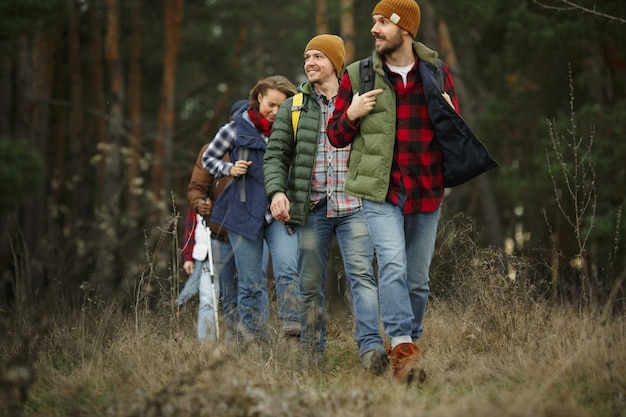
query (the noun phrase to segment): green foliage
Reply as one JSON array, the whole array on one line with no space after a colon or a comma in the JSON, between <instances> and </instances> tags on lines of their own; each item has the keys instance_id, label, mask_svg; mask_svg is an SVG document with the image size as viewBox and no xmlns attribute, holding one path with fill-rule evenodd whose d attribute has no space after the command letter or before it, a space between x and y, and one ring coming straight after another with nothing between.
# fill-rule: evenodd
<instances>
[{"instance_id":1,"label":"green foliage","mask_svg":"<svg viewBox=\"0 0 626 417\"><path fill-rule=\"evenodd\" d=\"M547 169L545 150L549 140L545 120L569 121L569 71L570 67L576 96L576 110L582 135L594 125L598 200L595 243L604 250L610 247L616 216L625 199L624 150L618 145L624 136L626 113L626 70L609 62L623 63L626 25L581 11L547 9L532 1L477 0L470 2L443 0L431 3L436 12L435 18L446 22L459 64L454 80L463 81L469 95L461 101L461 110L472 109L472 127L501 166L490 174L506 239L514 235L518 221L537 246L552 247L545 217L553 219L556 211L553 189ZM201 146L210 140L226 118L227 104L246 96L254 83L263 76L282 73L296 83L303 80L302 48L316 32L316 1L277 0L261 5L251 0L185 0L181 39L176 71L175 133L170 165L176 204L183 204L191 166ZM74 230L72 222L91 224L91 195L75 195L74 174L97 193L94 130L93 88L110 89L109 65L102 61L103 86L92 86L91 49L93 40L88 12L94 8L100 20L102 42L107 31L106 1L31 0L0 0L0 34L8 65L2 66L2 82L11 87L6 99L21 98L19 103L28 104L27 90L29 73L21 68L33 54L14 55L18 47L45 46L25 36L22 43L13 42L15 37L45 30L52 41L46 44L50 66L44 60L36 62L51 84L39 103L48 103L51 117L47 147L51 158L67 158L66 183L59 196L60 209L81 207L81 215L52 222L62 230ZM142 127L141 143L143 184L150 184L149 172L161 101L165 32L163 13L165 0L142 1L141 18L141 79ZM376 1L354 1L355 60L372 52L371 13ZM130 14L138 3L122 0L120 42L125 88L129 90ZM626 19L626 2L611 0L580 0L583 6ZM70 25L74 7L79 7L78 24L79 68L70 68ZM327 1L328 32L340 34L342 1ZM86 118L71 136L78 142L67 141L68 109L84 109ZM469 203L455 205L480 219L480 203L472 183L463 197ZM17 191L2 191L2 199L16 203L24 199L29 187L17 186ZM20 158L9 158L9 163L1 166L21 181L34 180L33 176L17 177ZM5 126L11 127L18 118L17 100L5 113ZM154 230L146 215L128 230ZM82 92L82 103L74 103L72 93ZM141 248L141 243L128 241L126 246ZM127 262L132 265L138 262L128 255ZM149 192L141 197L149 205ZM423 20L423 28L433 23ZM77 241L72 235L66 240Z\"/></svg>"},{"instance_id":2,"label":"green foliage","mask_svg":"<svg viewBox=\"0 0 626 417\"><path fill-rule=\"evenodd\" d=\"M7 211L16 207L24 201L41 183L44 165L41 156L35 151L24 141L13 141L5 138L0 140L0 212Z\"/></svg>"}]
</instances>

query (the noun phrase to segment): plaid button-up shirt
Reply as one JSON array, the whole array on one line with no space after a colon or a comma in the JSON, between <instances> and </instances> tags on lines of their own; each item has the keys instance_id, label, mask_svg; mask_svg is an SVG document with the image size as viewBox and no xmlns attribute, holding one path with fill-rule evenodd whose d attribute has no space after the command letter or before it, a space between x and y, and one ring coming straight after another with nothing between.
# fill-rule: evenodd
<instances>
[{"instance_id":1,"label":"plaid button-up shirt","mask_svg":"<svg viewBox=\"0 0 626 417\"><path fill-rule=\"evenodd\" d=\"M343 217L361 209L361 199L345 194L345 182L350 151L350 146L339 149L330 144L326 131L327 122L334 109L336 97L328 101L326 97L318 94L316 100L320 106L321 120L317 154L313 172L313 177L311 189L311 202L317 202L326 198L327 202L326 210L328 218Z\"/></svg>"}]
</instances>

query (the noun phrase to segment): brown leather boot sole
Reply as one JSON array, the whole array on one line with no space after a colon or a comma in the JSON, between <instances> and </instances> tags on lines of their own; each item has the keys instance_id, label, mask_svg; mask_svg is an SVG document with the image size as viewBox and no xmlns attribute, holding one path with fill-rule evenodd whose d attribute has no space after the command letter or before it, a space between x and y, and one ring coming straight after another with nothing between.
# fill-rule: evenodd
<instances>
[{"instance_id":1,"label":"brown leather boot sole","mask_svg":"<svg viewBox=\"0 0 626 417\"><path fill-rule=\"evenodd\" d=\"M413 343L401 343L393 349L388 351L390 370L392 380L409 385L414 382L418 382L423 383L426 379L426 374L423 368L418 365L421 358L422 350L418 346Z\"/></svg>"}]
</instances>

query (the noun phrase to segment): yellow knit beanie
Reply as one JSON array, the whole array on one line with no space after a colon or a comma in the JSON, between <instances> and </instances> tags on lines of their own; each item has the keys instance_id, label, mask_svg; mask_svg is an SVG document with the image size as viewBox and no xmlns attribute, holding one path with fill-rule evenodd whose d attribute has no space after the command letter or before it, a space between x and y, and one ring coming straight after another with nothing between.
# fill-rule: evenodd
<instances>
[{"instance_id":1,"label":"yellow knit beanie","mask_svg":"<svg viewBox=\"0 0 626 417\"><path fill-rule=\"evenodd\" d=\"M338 76L340 76L345 64L345 56L346 54L343 40L339 36L328 34L323 34L314 37L309 41L304 50L305 53L312 49L321 51L327 56L333 65L336 71Z\"/></svg>"},{"instance_id":2,"label":"yellow knit beanie","mask_svg":"<svg viewBox=\"0 0 626 417\"><path fill-rule=\"evenodd\" d=\"M379 14L384 16L403 30L407 30L414 39L420 26L421 14L420 8L415 0L381 0L375 7L371 16Z\"/></svg>"}]
</instances>

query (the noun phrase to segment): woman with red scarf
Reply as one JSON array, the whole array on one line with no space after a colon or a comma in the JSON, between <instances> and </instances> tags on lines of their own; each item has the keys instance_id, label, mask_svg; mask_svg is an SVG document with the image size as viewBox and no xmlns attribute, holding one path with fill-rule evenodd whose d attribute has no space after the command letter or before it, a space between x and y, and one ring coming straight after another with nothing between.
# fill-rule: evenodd
<instances>
[{"instance_id":1,"label":"woman with red scarf","mask_svg":"<svg viewBox=\"0 0 626 417\"><path fill-rule=\"evenodd\" d=\"M296 87L284 76L271 76L258 81L250 92L249 103L233 115L233 120L221 128L209 145L202 158L203 166L216 178L230 176L233 180L216 201L212 210L211 221L226 229L233 249L238 275L238 316L246 335L258 340L267 339L269 314L267 287L263 272L263 245L266 240L270 250L276 290L278 316L282 332L287 335L300 336L300 321L298 305L299 285L297 270L298 241L294 231L283 224L273 220L265 192L262 172L263 158L275 116L281 103L296 93ZM230 163L222 159L225 153L230 153Z\"/></svg>"}]
</instances>

